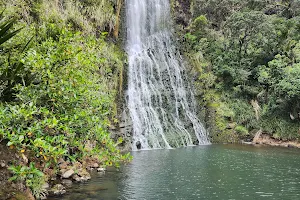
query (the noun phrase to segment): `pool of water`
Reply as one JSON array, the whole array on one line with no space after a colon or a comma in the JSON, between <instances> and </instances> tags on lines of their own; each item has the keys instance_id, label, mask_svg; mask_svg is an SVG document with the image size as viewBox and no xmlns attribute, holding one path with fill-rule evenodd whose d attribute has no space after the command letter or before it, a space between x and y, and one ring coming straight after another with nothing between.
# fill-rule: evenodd
<instances>
[{"instance_id":1,"label":"pool of water","mask_svg":"<svg viewBox=\"0 0 300 200\"><path fill-rule=\"evenodd\" d=\"M52 198L52 200L123 200L156 200L160 199L167 200L186 200L201 199L214 200L218 199L235 200L259 199L300 200L300 150L296 149L265 147L257 147L245 145L208 145L169 150L157 150L133 152L134 159L131 163L123 167L118 171L109 171L104 174L94 174L93 178L90 182L82 184L74 184L65 196L57 198Z\"/></svg>"}]
</instances>

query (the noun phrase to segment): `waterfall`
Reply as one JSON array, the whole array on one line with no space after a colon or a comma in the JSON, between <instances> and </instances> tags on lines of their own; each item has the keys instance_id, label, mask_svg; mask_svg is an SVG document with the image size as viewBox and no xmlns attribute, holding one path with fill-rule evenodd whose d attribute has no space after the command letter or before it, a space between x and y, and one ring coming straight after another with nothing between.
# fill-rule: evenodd
<instances>
[{"instance_id":1,"label":"waterfall","mask_svg":"<svg viewBox=\"0 0 300 200\"><path fill-rule=\"evenodd\" d=\"M127 52L129 57L128 82L128 86L127 97L129 113L133 123L133 135L132 150L143 149L174 148L182 146L188 146L198 144L209 144L208 134L196 115L194 101L194 97L192 91L184 79L184 67L182 59L178 51L176 50L172 40L170 9L169 0L126 0L127 30Z\"/></svg>"}]
</instances>

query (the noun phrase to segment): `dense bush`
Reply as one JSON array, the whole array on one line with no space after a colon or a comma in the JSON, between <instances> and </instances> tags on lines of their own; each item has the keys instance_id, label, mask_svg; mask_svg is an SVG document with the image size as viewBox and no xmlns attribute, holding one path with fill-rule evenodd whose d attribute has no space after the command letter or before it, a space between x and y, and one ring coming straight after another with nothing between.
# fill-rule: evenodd
<instances>
[{"instance_id":1,"label":"dense bush","mask_svg":"<svg viewBox=\"0 0 300 200\"><path fill-rule=\"evenodd\" d=\"M228 124L237 123L239 129L234 131L246 133L245 127L250 134L254 134L260 129L279 139L298 139L300 102L299 101L299 79L300 75L299 66L299 41L300 37L299 30L300 26L299 22L300 6L299 1L272 1L258 0L244 1L228 0L224 1L218 0L195 0L192 5L193 17L189 26L177 32L182 35L182 50L191 61L193 67L200 75L195 84L198 91L202 91L198 96L202 103L213 113L216 123L211 123L214 135L220 135L220 131L229 135L235 130L228 130Z\"/></svg>"},{"instance_id":2,"label":"dense bush","mask_svg":"<svg viewBox=\"0 0 300 200\"><path fill-rule=\"evenodd\" d=\"M123 142L122 138L112 137L108 130L112 123L117 122L117 99L122 81L123 65L125 60L122 50L112 43L107 42L110 29L114 26L113 21L114 12L113 7L114 1L33 1L21 0L19 1L1 1L1 5L7 6L3 16L4 20L0 25L0 56L1 60L0 77L0 140L6 142L9 147L16 150L28 160L28 166L11 166L10 170L16 175L12 179L25 181L27 186L31 188L36 197L43 195L42 184L49 176L53 176L57 171L58 161L62 159L74 163L78 161L84 163L86 158L96 159L102 166L119 166L120 162L127 161L131 158L129 154L121 154L118 145ZM54 174L48 174L49 169L53 170Z\"/></svg>"},{"instance_id":3,"label":"dense bush","mask_svg":"<svg viewBox=\"0 0 300 200\"><path fill-rule=\"evenodd\" d=\"M118 161L118 152L116 149L116 144L110 139L109 135L106 131L110 123L109 119L114 113L114 100L116 92L109 82L109 73L113 73L113 70L117 70L123 65L117 60L113 61L114 57L110 56L103 57L101 50L107 48L105 43L102 39L85 38L80 35L63 30L57 42L51 38L34 48L27 51L24 57L21 61L25 67L25 71L32 75L33 79L31 85L24 85L20 84L16 85L17 94L16 95L17 101L9 104L2 104L1 123L2 133L5 139L9 140L8 146L14 145L20 150L24 150L33 151L37 157L43 156L45 160L55 161L61 157L69 157L74 160L90 154L98 154L103 161ZM89 141L95 142L93 150L89 152L85 149ZM115 66L107 66L107 59L115 63ZM105 146L105 151L100 150ZM110 52L112 56L115 52Z\"/></svg>"}]
</instances>

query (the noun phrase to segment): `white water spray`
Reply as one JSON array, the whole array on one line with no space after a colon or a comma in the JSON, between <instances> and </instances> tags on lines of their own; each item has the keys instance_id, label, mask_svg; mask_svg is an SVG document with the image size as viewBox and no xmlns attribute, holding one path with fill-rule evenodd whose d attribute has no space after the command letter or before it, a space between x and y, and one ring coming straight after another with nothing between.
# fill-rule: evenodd
<instances>
[{"instance_id":1,"label":"white water spray","mask_svg":"<svg viewBox=\"0 0 300 200\"><path fill-rule=\"evenodd\" d=\"M209 144L209 140L205 129L197 117L194 110L193 94L183 79L183 72L184 66L180 54L176 51L175 47L172 43L170 9L169 0L126 0L127 30L127 52L129 56L128 89L128 106L133 125L133 141L132 149L136 150L137 146L143 149L172 148L197 144Z\"/></svg>"}]
</instances>

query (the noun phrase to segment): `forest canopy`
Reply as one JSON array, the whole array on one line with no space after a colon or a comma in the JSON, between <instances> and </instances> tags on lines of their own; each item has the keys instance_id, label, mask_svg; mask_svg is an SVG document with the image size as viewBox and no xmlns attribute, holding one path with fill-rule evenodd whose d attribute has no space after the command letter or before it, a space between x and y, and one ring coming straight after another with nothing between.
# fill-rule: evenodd
<instances>
[{"instance_id":1,"label":"forest canopy","mask_svg":"<svg viewBox=\"0 0 300 200\"><path fill-rule=\"evenodd\" d=\"M209 108L206 115L215 115L215 120L210 120L208 124L216 140L232 140L236 137L253 137L256 132L260 130L278 139L299 139L300 103L299 99L300 85L299 57L300 37L300 1L296 0L291 1L279 0L275 1L263 0L249 0L245 1L235 0L193 0L190 5L191 20L188 26L182 26L177 31L182 40L184 54L188 57L196 70L201 74L195 83L199 92L199 101Z\"/></svg>"}]
</instances>

